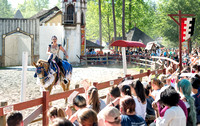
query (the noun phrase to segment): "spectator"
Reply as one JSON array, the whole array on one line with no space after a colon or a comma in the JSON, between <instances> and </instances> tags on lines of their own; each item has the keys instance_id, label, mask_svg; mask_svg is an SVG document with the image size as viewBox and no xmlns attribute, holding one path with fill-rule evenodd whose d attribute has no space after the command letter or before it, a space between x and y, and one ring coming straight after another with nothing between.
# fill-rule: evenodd
<instances>
[{"instance_id":1,"label":"spectator","mask_svg":"<svg viewBox=\"0 0 200 126\"><path fill-rule=\"evenodd\" d=\"M123 98L126 94L127 95L131 96L131 87L128 85L122 85L121 90L121 95Z\"/></svg>"},{"instance_id":2,"label":"spectator","mask_svg":"<svg viewBox=\"0 0 200 126\"><path fill-rule=\"evenodd\" d=\"M118 109L114 107L105 107L101 112L103 118L103 122L105 122L101 125L108 126L121 126L121 124L120 113Z\"/></svg>"},{"instance_id":3,"label":"spectator","mask_svg":"<svg viewBox=\"0 0 200 126\"><path fill-rule=\"evenodd\" d=\"M120 90L118 86L116 85L115 85L111 87L106 97L106 104L108 104L113 101L118 97L120 97Z\"/></svg>"},{"instance_id":4,"label":"spectator","mask_svg":"<svg viewBox=\"0 0 200 126\"><path fill-rule=\"evenodd\" d=\"M78 126L79 125L77 119L77 115L79 111L85 108L86 108L86 100L83 96L79 95L77 95L73 100L73 105L76 111L72 116L72 111L68 105L66 111L66 112L69 117L69 120L76 126Z\"/></svg>"},{"instance_id":5,"label":"spectator","mask_svg":"<svg viewBox=\"0 0 200 126\"><path fill-rule=\"evenodd\" d=\"M7 117L7 126L23 126L23 117L21 113L19 112L14 112L10 113Z\"/></svg>"},{"instance_id":6,"label":"spectator","mask_svg":"<svg viewBox=\"0 0 200 126\"><path fill-rule=\"evenodd\" d=\"M149 85L147 85L145 89L145 93L147 102L147 106L146 111L147 115L154 115L155 117L155 113L153 107L152 109L152 104L154 100L150 95L149 97L149 93L151 89L151 86Z\"/></svg>"},{"instance_id":7,"label":"spectator","mask_svg":"<svg viewBox=\"0 0 200 126\"><path fill-rule=\"evenodd\" d=\"M138 126L146 126L146 124L144 120L141 116L137 115L136 116L135 108L135 104L136 106L134 99L130 96L125 96L124 98L120 99L118 98L113 102L114 106L120 103L120 111L122 115L121 116L121 125L124 126L133 126L131 125Z\"/></svg>"},{"instance_id":8,"label":"spectator","mask_svg":"<svg viewBox=\"0 0 200 126\"><path fill-rule=\"evenodd\" d=\"M85 108L81 110L78 114L78 120L79 124L81 124L83 126L98 126L98 122L96 121L98 121L96 112L94 110L87 108Z\"/></svg>"},{"instance_id":9,"label":"spectator","mask_svg":"<svg viewBox=\"0 0 200 126\"><path fill-rule=\"evenodd\" d=\"M156 98L156 97L160 90L163 86L163 85L159 79L155 78L153 78L152 86L153 90L153 93L152 91L151 95L155 100Z\"/></svg>"},{"instance_id":10,"label":"spectator","mask_svg":"<svg viewBox=\"0 0 200 126\"><path fill-rule=\"evenodd\" d=\"M91 85L87 91L88 103L87 107L92 109L98 113L99 111L103 109L106 105L106 104L103 100L99 98L98 93L98 91L96 87L92 86Z\"/></svg>"},{"instance_id":11,"label":"spectator","mask_svg":"<svg viewBox=\"0 0 200 126\"><path fill-rule=\"evenodd\" d=\"M54 119L58 117L60 117L65 118L66 116L66 115L63 109L58 107L51 107L48 112L48 115L52 123Z\"/></svg>"},{"instance_id":12,"label":"spectator","mask_svg":"<svg viewBox=\"0 0 200 126\"><path fill-rule=\"evenodd\" d=\"M191 125L196 126L196 109L194 103L194 99L191 95L191 93L192 87L189 81L185 79L184 79L178 82L178 89L180 93L181 97L181 100L183 100L187 108L188 112L188 114L187 125Z\"/></svg>"},{"instance_id":13,"label":"spectator","mask_svg":"<svg viewBox=\"0 0 200 126\"><path fill-rule=\"evenodd\" d=\"M60 118L56 118L53 120L53 124L50 126L73 126L73 125L70 121L65 118L64 118L58 117Z\"/></svg>"},{"instance_id":14,"label":"spectator","mask_svg":"<svg viewBox=\"0 0 200 126\"><path fill-rule=\"evenodd\" d=\"M133 90L133 96L134 94L133 98L135 101L136 108L135 109L137 115L140 115L144 120L145 118L147 103L144 90L143 84L138 80L137 81L132 83L131 86Z\"/></svg>"},{"instance_id":15,"label":"spectator","mask_svg":"<svg viewBox=\"0 0 200 126\"><path fill-rule=\"evenodd\" d=\"M196 77L191 79L192 89L193 95L191 96L193 96L195 100L196 114L197 120L197 124L200 124L200 96L199 98L200 94L200 79Z\"/></svg>"},{"instance_id":16,"label":"spectator","mask_svg":"<svg viewBox=\"0 0 200 126\"><path fill-rule=\"evenodd\" d=\"M156 126L186 126L186 117L182 109L178 106L177 105L179 101L179 95L176 91L169 88L165 89L160 95L160 102L166 106L170 107L168 108L170 109L167 109L162 119L161 117L160 117L156 119ZM158 116L159 114L157 110Z\"/></svg>"}]
</instances>

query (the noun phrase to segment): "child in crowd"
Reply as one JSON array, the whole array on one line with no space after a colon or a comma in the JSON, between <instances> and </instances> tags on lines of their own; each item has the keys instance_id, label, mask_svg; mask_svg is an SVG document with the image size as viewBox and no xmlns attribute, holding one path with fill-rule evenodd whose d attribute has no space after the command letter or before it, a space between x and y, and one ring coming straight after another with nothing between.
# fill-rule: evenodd
<instances>
[{"instance_id":1,"label":"child in crowd","mask_svg":"<svg viewBox=\"0 0 200 126\"><path fill-rule=\"evenodd\" d=\"M81 126L98 126L98 121L96 112L92 109L86 108L85 108L80 111L79 112L77 118L78 116L78 121Z\"/></svg>"},{"instance_id":2,"label":"child in crowd","mask_svg":"<svg viewBox=\"0 0 200 126\"><path fill-rule=\"evenodd\" d=\"M143 84L138 80L137 81L132 83L131 86L133 90L133 96L134 94L133 98L135 101L136 108L135 109L137 115L140 115L144 120L145 118L147 103L144 90Z\"/></svg>"},{"instance_id":3,"label":"child in crowd","mask_svg":"<svg viewBox=\"0 0 200 126\"><path fill-rule=\"evenodd\" d=\"M65 118L66 116L66 115L63 109L59 107L51 107L48 112L48 116L53 124L53 120L58 117Z\"/></svg>"},{"instance_id":4,"label":"child in crowd","mask_svg":"<svg viewBox=\"0 0 200 126\"><path fill-rule=\"evenodd\" d=\"M105 102L106 100L106 104L108 104L113 101L118 97L120 97L120 90L118 86L116 85L114 86L112 86L109 91L106 97L106 98ZM119 109L119 106L116 107Z\"/></svg>"},{"instance_id":5,"label":"child in crowd","mask_svg":"<svg viewBox=\"0 0 200 126\"><path fill-rule=\"evenodd\" d=\"M147 102L146 113L146 117L148 120L151 116L153 121L155 118L155 113L153 107L152 109L152 104L154 100L150 95L149 97L149 93L151 89L151 86L150 85L146 85L145 92L145 94Z\"/></svg>"},{"instance_id":6,"label":"child in crowd","mask_svg":"<svg viewBox=\"0 0 200 126\"><path fill-rule=\"evenodd\" d=\"M69 106L67 106L66 113L69 117L69 120L75 125L73 126L78 126L79 125L77 119L77 115L79 111L85 108L86 108L86 100L83 96L79 95L77 95L73 100L73 105L76 111L72 116L72 111Z\"/></svg>"},{"instance_id":7,"label":"child in crowd","mask_svg":"<svg viewBox=\"0 0 200 126\"><path fill-rule=\"evenodd\" d=\"M152 96L155 100L157 96L157 95L159 92L159 91L163 86L163 85L159 79L155 78L153 78L152 85L153 91L150 96Z\"/></svg>"},{"instance_id":8,"label":"child in crowd","mask_svg":"<svg viewBox=\"0 0 200 126\"><path fill-rule=\"evenodd\" d=\"M24 125L23 122L23 117L21 113L19 112L14 112L10 113L7 117L7 126L23 126Z\"/></svg>"},{"instance_id":9,"label":"child in crowd","mask_svg":"<svg viewBox=\"0 0 200 126\"><path fill-rule=\"evenodd\" d=\"M50 126L73 126L73 125L70 121L65 118L57 117L59 118L55 118L53 121L53 124Z\"/></svg>"},{"instance_id":10,"label":"child in crowd","mask_svg":"<svg viewBox=\"0 0 200 126\"><path fill-rule=\"evenodd\" d=\"M92 86L91 85L87 91L87 96L86 96L88 99L87 107L92 109L97 113L103 109L106 105L106 104L103 100L99 98L98 93L98 91L96 87Z\"/></svg>"},{"instance_id":11,"label":"child in crowd","mask_svg":"<svg viewBox=\"0 0 200 126\"><path fill-rule=\"evenodd\" d=\"M121 90L121 96L123 97L127 95L129 96L133 96L131 94L131 87L128 85L122 85Z\"/></svg>"}]
</instances>

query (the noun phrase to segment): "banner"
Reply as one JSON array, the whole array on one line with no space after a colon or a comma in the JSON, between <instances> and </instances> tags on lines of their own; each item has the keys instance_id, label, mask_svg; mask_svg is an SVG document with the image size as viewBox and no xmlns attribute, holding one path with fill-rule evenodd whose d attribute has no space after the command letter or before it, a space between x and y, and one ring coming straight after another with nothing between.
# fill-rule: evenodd
<instances>
[{"instance_id":1,"label":"banner","mask_svg":"<svg viewBox=\"0 0 200 126\"><path fill-rule=\"evenodd\" d=\"M182 18L181 21L181 36L182 34L181 42L183 42L187 40L193 35L194 31L195 18Z\"/></svg>"},{"instance_id":2,"label":"banner","mask_svg":"<svg viewBox=\"0 0 200 126\"><path fill-rule=\"evenodd\" d=\"M85 53L85 30L81 30L81 55L84 55Z\"/></svg>"}]
</instances>

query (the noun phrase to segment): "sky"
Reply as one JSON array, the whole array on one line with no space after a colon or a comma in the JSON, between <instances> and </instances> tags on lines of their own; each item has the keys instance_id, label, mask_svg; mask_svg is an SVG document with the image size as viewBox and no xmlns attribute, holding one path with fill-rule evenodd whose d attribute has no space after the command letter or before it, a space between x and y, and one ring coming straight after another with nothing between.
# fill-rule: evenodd
<instances>
[{"instance_id":1,"label":"sky","mask_svg":"<svg viewBox=\"0 0 200 126\"><path fill-rule=\"evenodd\" d=\"M23 0L8 0L8 1L12 6L13 8L17 8L18 4L21 4L25 1ZM57 0L49 0L50 2L49 1L50 5L49 6L50 8L55 6L57 2Z\"/></svg>"}]
</instances>

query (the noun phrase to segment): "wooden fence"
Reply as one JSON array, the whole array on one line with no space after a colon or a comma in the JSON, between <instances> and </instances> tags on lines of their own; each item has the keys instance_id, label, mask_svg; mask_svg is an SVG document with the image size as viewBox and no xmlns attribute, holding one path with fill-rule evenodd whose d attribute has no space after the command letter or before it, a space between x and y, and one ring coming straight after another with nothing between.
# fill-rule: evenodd
<instances>
[{"instance_id":1,"label":"wooden fence","mask_svg":"<svg viewBox=\"0 0 200 126\"><path fill-rule=\"evenodd\" d=\"M43 116L42 118L43 126L47 126L49 123L49 119L47 116L47 112L49 108L49 102L51 102L59 99L63 99L69 96L73 91L77 91L80 93L84 93L84 88L76 88L78 89L71 90L64 92L51 95L50 95L48 91L44 91L43 93L43 97L38 98L33 100L28 101L15 104L2 107L0 107L0 117L7 115L3 112L6 110L10 108L12 108L14 112L15 111L25 110L25 109L37 106L42 105L38 110L35 110L41 112ZM126 75L126 77L122 78L120 78L113 80L108 81L100 83L94 82L93 85L97 87L98 91L99 90L110 87L111 82L110 84L111 81L113 82L111 83L115 85L120 83L124 78L128 77L132 77L135 79L141 78L147 76L151 75L150 74L154 75L157 74L161 74L161 73L165 74L166 69L162 69L160 70L151 71L149 69L147 72L135 75ZM31 123L30 122L30 120L27 122L26 119L24 124L27 125L27 123Z\"/></svg>"},{"instance_id":2,"label":"wooden fence","mask_svg":"<svg viewBox=\"0 0 200 126\"><path fill-rule=\"evenodd\" d=\"M152 56L134 55L128 55L126 56L127 62L128 64L132 64L141 65L145 66L145 68L155 66L156 69L156 65L162 66L163 65L165 69L166 68L172 64L173 64L172 67L174 67L178 68L178 64L180 64L172 59L165 57ZM112 55L106 54L104 55L82 55L78 58L80 58L80 62L81 64L90 65L104 65L117 64L122 63L122 56L120 55Z\"/></svg>"}]
</instances>

